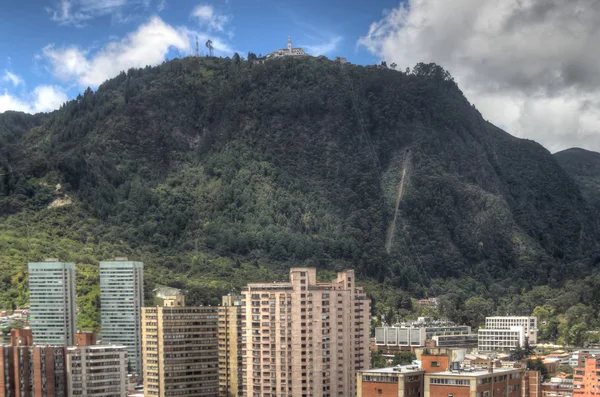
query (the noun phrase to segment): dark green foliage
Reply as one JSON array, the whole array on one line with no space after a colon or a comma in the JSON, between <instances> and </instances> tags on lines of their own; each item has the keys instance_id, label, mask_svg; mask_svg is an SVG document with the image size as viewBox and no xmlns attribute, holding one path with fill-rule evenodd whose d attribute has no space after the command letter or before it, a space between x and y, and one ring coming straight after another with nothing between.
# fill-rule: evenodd
<instances>
[{"instance_id":1,"label":"dark green foliage","mask_svg":"<svg viewBox=\"0 0 600 397\"><path fill-rule=\"evenodd\" d=\"M56 111L43 117L9 113L0 115L0 238L1 268L5 269L0 290L7 302L26 303L24 263L48 255L91 265L112 256L130 256L148 263L148 283L180 284L197 304L217 303L218 296L253 280L283 279L289 266L303 264L333 271L353 267L363 279L377 280L370 289L377 300L393 301L393 290L402 289L414 296L454 293L446 298L448 311L457 311L475 294L486 298L471 302L470 324L481 323L481 310L489 310L487 297L502 297L541 284L561 285L565 279L593 273L598 236L595 220L576 185L544 148L534 142L517 139L486 122L464 97L446 70L434 64L418 64L410 75L385 68L342 66L321 59L279 59L260 64L244 61L236 54L233 59L187 58L122 73L101 85L97 91L88 90ZM407 179L389 254L385 249L386 233L395 210L396 196L404 165ZM92 269L81 303L90 314L83 321L93 326L97 292L92 287ZM67 195L75 201L70 207L47 208L48 204ZM393 304L395 310L406 310L405 298Z\"/></svg>"},{"instance_id":2,"label":"dark green foliage","mask_svg":"<svg viewBox=\"0 0 600 397\"><path fill-rule=\"evenodd\" d=\"M392 363L393 366L402 365L406 365L411 364L413 360L416 360L416 356L412 353L409 351L403 351L395 354Z\"/></svg>"},{"instance_id":3,"label":"dark green foliage","mask_svg":"<svg viewBox=\"0 0 600 397\"><path fill-rule=\"evenodd\" d=\"M567 172L578 184L584 197L600 212L600 153L585 150L578 148L573 148L553 154L560 164Z\"/></svg>"},{"instance_id":4,"label":"dark green foliage","mask_svg":"<svg viewBox=\"0 0 600 397\"><path fill-rule=\"evenodd\" d=\"M547 368L540 357L535 359L527 360L527 369L536 371L534 370L540 371L541 375L542 375L542 379L547 379L549 378L549 374Z\"/></svg>"}]
</instances>

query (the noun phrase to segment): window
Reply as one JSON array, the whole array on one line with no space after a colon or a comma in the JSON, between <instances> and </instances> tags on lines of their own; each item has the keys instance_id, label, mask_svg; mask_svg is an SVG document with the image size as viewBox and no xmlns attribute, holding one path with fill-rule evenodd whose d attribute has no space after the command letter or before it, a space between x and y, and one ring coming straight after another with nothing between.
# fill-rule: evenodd
<instances>
[{"instance_id":1,"label":"window","mask_svg":"<svg viewBox=\"0 0 600 397\"><path fill-rule=\"evenodd\" d=\"M431 364L432 367L439 367L440 365L441 364L437 361L432 361Z\"/></svg>"}]
</instances>

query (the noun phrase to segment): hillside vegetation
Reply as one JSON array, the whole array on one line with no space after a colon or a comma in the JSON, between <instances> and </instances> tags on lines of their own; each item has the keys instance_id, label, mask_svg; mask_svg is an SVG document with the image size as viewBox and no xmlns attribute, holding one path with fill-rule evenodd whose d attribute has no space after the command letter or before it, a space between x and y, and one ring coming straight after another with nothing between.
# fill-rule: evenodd
<instances>
[{"instance_id":1,"label":"hillside vegetation","mask_svg":"<svg viewBox=\"0 0 600 397\"><path fill-rule=\"evenodd\" d=\"M235 59L187 58L124 73L102 84L96 92L89 90L51 114L33 116L11 112L0 114L0 305L26 304L26 262L52 256L79 263L80 327L96 328L98 313L97 261L122 255L145 262L148 299L155 282L188 289L190 303L217 303L218 296L251 281L283 279L291 265L317 265L325 279L341 268L355 268L377 300L396 299L399 289L414 296L452 292L498 298L504 294L541 285L561 286L565 280L593 274L598 262L598 219L576 184L549 152L535 142L516 138L486 122L463 95L448 73L435 64L418 64L410 74L387 69L334 64L322 59L284 59L255 64Z\"/></svg>"}]
</instances>

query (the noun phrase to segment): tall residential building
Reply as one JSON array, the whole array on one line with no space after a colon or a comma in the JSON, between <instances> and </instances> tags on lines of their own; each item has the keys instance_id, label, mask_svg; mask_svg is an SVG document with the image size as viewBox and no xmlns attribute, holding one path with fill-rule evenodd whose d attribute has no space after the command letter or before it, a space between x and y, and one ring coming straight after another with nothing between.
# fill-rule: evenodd
<instances>
[{"instance_id":1,"label":"tall residential building","mask_svg":"<svg viewBox=\"0 0 600 397\"><path fill-rule=\"evenodd\" d=\"M157 307L145 307L142 311L142 336L143 346L144 392L145 396L158 396L162 397L183 395L191 397L200 396L217 396L219 387L218 377L219 373L218 338L218 307L209 307L159 306Z\"/></svg>"},{"instance_id":2,"label":"tall residential building","mask_svg":"<svg viewBox=\"0 0 600 397\"><path fill-rule=\"evenodd\" d=\"M38 345L73 345L76 326L75 290L75 264L60 262L55 259L48 259L44 262L28 263L29 277L30 305L30 325L32 329L34 343Z\"/></svg>"},{"instance_id":3,"label":"tall residential building","mask_svg":"<svg viewBox=\"0 0 600 397\"><path fill-rule=\"evenodd\" d=\"M600 388L600 378L597 373L600 373L600 358L595 355L580 357L580 364L574 368L573 381L573 391L572 393L573 397L590 397L598 395Z\"/></svg>"},{"instance_id":4,"label":"tall residential building","mask_svg":"<svg viewBox=\"0 0 600 397\"><path fill-rule=\"evenodd\" d=\"M0 397L67 397L65 362L65 346L30 346L31 336L29 330L17 331L13 330L11 337L12 345L0 346Z\"/></svg>"},{"instance_id":5,"label":"tall residential building","mask_svg":"<svg viewBox=\"0 0 600 397\"><path fill-rule=\"evenodd\" d=\"M242 370L242 329L241 325L242 311L242 296L227 295L222 298L222 306L218 308L218 333L219 355L219 395L222 397L237 397L242 396L241 372Z\"/></svg>"},{"instance_id":6,"label":"tall residential building","mask_svg":"<svg viewBox=\"0 0 600 397\"><path fill-rule=\"evenodd\" d=\"M113 345L125 345L128 349L129 368L133 371L141 373L142 356L141 351L141 308L143 304L143 262L129 261L125 258L118 258L114 261L100 262L100 287L102 343Z\"/></svg>"},{"instance_id":7,"label":"tall residential building","mask_svg":"<svg viewBox=\"0 0 600 397\"><path fill-rule=\"evenodd\" d=\"M318 283L315 268L291 268L289 282L253 283L242 289L243 301L242 327L245 333L243 341L243 380L245 396L257 397L352 396L356 395L356 371L369 368L369 332L370 302L361 288L356 286L354 271L340 272L335 280L327 283Z\"/></svg>"},{"instance_id":8,"label":"tall residential building","mask_svg":"<svg viewBox=\"0 0 600 397\"><path fill-rule=\"evenodd\" d=\"M89 345L82 344L77 346L68 347L66 350L67 396L102 397L127 397L127 347L121 346L97 345L93 344ZM78 340L83 343L94 341L86 335Z\"/></svg>"}]
</instances>

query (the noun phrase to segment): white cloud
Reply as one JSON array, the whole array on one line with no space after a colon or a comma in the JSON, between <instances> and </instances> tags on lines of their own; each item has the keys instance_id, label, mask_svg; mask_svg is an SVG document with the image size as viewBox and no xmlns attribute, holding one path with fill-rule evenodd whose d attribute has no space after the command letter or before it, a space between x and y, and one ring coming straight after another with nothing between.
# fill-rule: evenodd
<instances>
[{"instance_id":1,"label":"white cloud","mask_svg":"<svg viewBox=\"0 0 600 397\"><path fill-rule=\"evenodd\" d=\"M465 94L478 108L486 118L515 135L536 140L553 151L573 146L583 146L593 150L600 150L600 102L597 98L600 93L600 52L596 51L600 38L600 3L596 0L454 0L409 0L397 8L385 12L381 20L373 23L358 44L390 63L395 62L402 68L421 62L435 62L449 70Z\"/></svg>"},{"instance_id":2,"label":"white cloud","mask_svg":"<svg viewBox=\"0 0 600 397\"><path fill-rule=\"evenodd\" d=\"M224 32L225 26L230 22L231 16L227 15L219 14L215 11L213 7L209 5L198 5L192 10L191 16L197 20L201 27L205 27L210 31Z\"/></svg>"},{"instance_id":3,"label":"white cloud","mask_svg":"<svg viewBox=\"0 0 600 397\"><path fill-rule=\"evenodd\" d=\"M125 12L132 14L142 9L147 9L149 5L149 0L57 0L55 7L50 7L46 8L50 15L52 20L62 25L71 25L79 27L83 26L90 20L94 18L110 15L118 16L117 21L126 21L130 18L122 16Z\"/></svg>"},{"instance_id":4,"label":"white cloud","mask_svg":"<svg viewBox=\"0 0 600 397\"><path fill-rule=\"evenodd\" d=\"M157 11L160 12L164 10L167 6L168 4L166 0L160 0L157 6Z\"/></svg>"},{"instance_id":5,"label":"white cloud","mask_svg":"<svg viewBox=\"0 0 600 397\"><path fill-rule=\"evenodd\" d=\"M12 73L5 69L5 73L2 79L6 82L10 82L15 87L19 85L24 83L22 79L18 76L17 75Z\"/></svg>"},{"instance_id":6,"label":"white cloud","mask_svg":"<svg viewBox=\"0 0 600 397\"><path fill-rule=\"evenodd\" d=\"M68 100L67 96L63 89L56 86L42 85L37 87L30 93L23 97L19 97L12 95L7 92L0 94L0 113L9 110L20 111L30 113L48 112L59 108L62 104Z\"/></svg>"},{"instance_id":7,"label":"white cloud","mask_svg":"<svg viewBox=\"0 0 600 397\"><path fill-rule=\"evenodd\" d=\"M329 54L337 49L338 45L342 40L342 36L336 36L321 43L312 45L302 45L303 49L307 51L310 55L316 56Z\"/></svg>"},{"instance_id":8,"label":"white cloud","mask_svg":"<svg viewBox=\"0 0 600 397\"><path fill-rule=\"evenodd\" d=\"M49 62L55 75L63 81L74 81L81 86L97 86L106 80L115 76L120 72L133 67L138 68L148 65L155 65L163 61L171 48L187 52L191 46L186 29L177 29L165 23L159 17L153 17L147 23L140 26L121 40L108 43L105 47L92 54L76 47L57 48L53 45L46 46L43 50L43 55Z\"/></svg>"}]
</instances>

